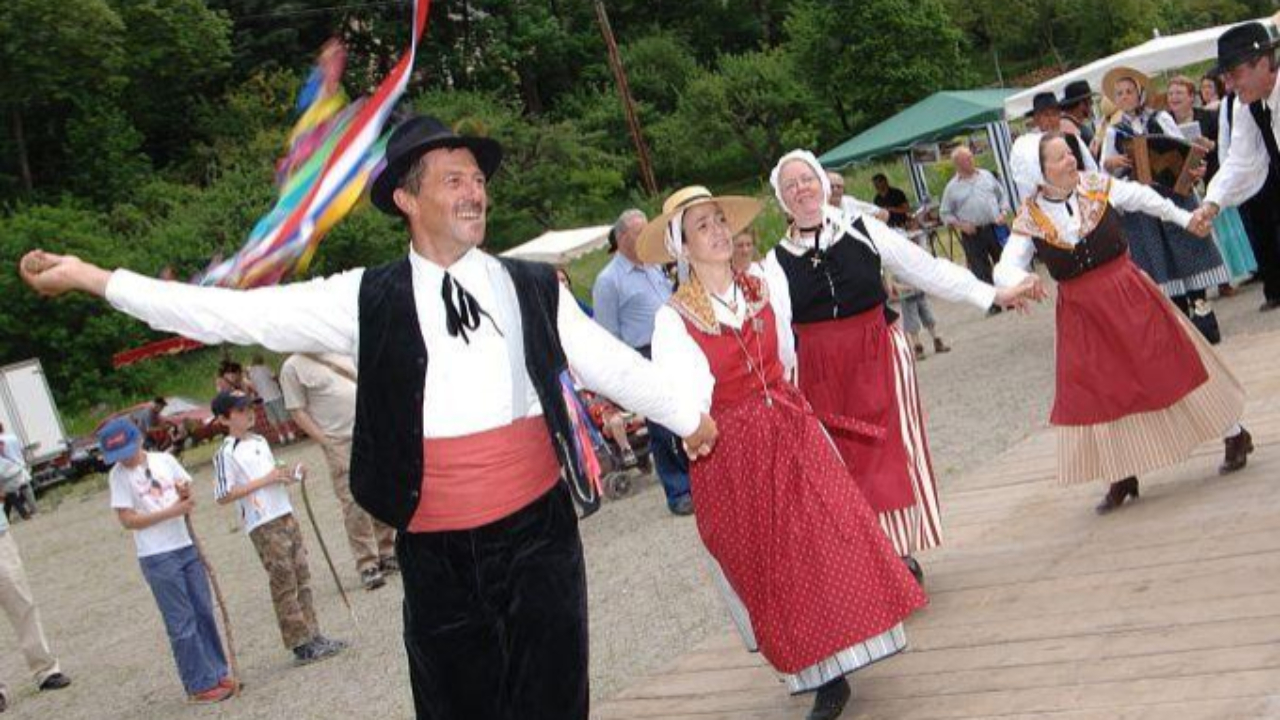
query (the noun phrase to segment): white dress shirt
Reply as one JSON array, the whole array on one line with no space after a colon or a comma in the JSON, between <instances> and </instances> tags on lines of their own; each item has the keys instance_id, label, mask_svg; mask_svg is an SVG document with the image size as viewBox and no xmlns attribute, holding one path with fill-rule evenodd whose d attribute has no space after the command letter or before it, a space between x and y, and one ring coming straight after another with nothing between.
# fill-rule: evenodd
<instances>
[{"instance_id":1,"label":"white dress shirt","mask_svg":"<svg viewBox=\"0 0 1280 720\"><path fill-rule=\"evenodd\" d=\"M1276 82L1264 103L1272 110L1272 127L1263 129L1259 128L1247 104L1236 101L1233 113L1234 122L1230 131L1229 153L1222 162L1217 173L1209 184L1205 198L1205 202L1212 202L1221 207L1238 206L1256 195L1263 187L1267 178L1271 161L1262 132L1271 132L1273 137L1280 138L1277 124L1280 120L1280 82Z\"/></svg>"},{"instance_id":2,"label":"white dress shirt","mask_svg":"<svg viewBox=\"0 0 1280 720\"><path fill-rule=\"evenodd\" d=\"M1122 212L1141 212L1184 227L1190 223L1191 213L1182 209L1150 188L1139 183L1112 178L1110 187L1109 204ZM1022 281L1027 275L1035 250L1034 241L1027 235L1013 231L994 270L994 280L997 287L1010 287ZM1038 196L1035 201L1053 223L1059 234L1058 241L1073 246L1080 242L1081 214L1075 192L1064 202L1053 202Z\"/></svg>"},{"instance_id":3,"label":"white dress shirt","mask_svg":"<svg viewBox=\"0 0 1280 720\"><path fill-rule=\"evenodd\" d=\"M502 427L524 418L543 412L525 368L518 299L512 279L498 260L477 249L469 252L447 269L457 284L465 288L494 319L483 318L468 342L447 335L441 286L445 269L410 250L415 307L428 354L423 411L423 431L426 438L459 437ZM105 297L116 308L148 323L154 329L176 333L207 343L257 344L278 352L336 353L358 358L358 297L362 268L311 281L245 291L201 287L155 280L122 270L112 273ZM565 288L560 288L556 325L569 365L582 385L687 437L695 431L701 418L695 403L674 394L654 367L589 319Z\"/></svg>"},{"instance_id":4,"label":"white dress shirt","mask_svg":"<svg viewBox=\"0 0 1280 720\"><path fill-rule=\"evenodd\" d=\"M829 212L824 212L824 223L819 235L819 246L825 250L834 242L845 241L863 242L881 258L882 268L913 287L952 302L967 301L985 310L995 302L996 288L977 279L969 270L947 260L936 258L906 237L882 222L868 216L860 216L870 237L865 237L850 225L854 217L844 217L832 207ZM780 358L790 378L796 366L795 341L791 326L792 311L787 277L775 253L786 252L799 256L813 248L811 241L802 246L785 237L766 257L762 264L763 274L768 286L772 306L776 315Z\"/></svg>"}]
</instances>

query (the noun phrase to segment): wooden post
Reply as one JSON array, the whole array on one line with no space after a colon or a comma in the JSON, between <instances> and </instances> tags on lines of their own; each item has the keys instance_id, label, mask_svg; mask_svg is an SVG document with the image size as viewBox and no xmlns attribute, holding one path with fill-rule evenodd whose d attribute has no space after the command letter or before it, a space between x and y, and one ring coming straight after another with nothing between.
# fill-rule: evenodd
<instances>
[{"instance_id":1,"label":"wooden post","mask_svg":"<svg viewBox=\"0 0 1280 720\"><path fill-rule=\"evenodd\" d=\"M647 147L643 138L641 127L637 116L624 69L606 11L602 0L594 0L595 10L608 51L609 62L615 77L616 85L624 108L624 112L636 151L641 173L641 178L647 192L651 195L656 195L658 191Z\"/></svg>"}]
</instances>

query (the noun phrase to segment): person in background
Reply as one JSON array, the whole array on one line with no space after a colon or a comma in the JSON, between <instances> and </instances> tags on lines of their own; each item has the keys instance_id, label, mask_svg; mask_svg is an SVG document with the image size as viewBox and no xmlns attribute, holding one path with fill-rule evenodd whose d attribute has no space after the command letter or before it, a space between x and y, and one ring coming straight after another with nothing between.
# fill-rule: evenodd
<instances>
[{"instance_id":1,"label":"person in background","mask_svg":"<svg viewBox=\"0 0 1280 720\"><path fill-rule=\"evenodd\" d=\"M366 590L374 590L385 585L385 575L400 571L394 552L395 530L373 518L354 501L349 484L349 476L356 409L356 369L350 358L329 354L293 354L282 364L279 378L285 405L296 425L322 448L328 468L333 490L342 511L344 528L357 571Z\"/></svg>"},{"instance_id":2,"label":"person in background","mask_svg":"<svg viewBox=\"0 0 1280 720\"><path fill-rule=\"evenodd\" d=\"M27 664L39 689L43 691L55 690L67 687L71 682L69 677L61 672L57 658L51 652L29 584L17 544L12 536L7 518L0 515L0 606L7 616ZM29 484L25 463L20 457L16 464L10 452L1 452L0 457L0 498L6 499ZM0 711L6 710L10 700L7 686L0 680ZM14 438L5 442L11 447L17 443L15 436L3 432L0 425L0 438Z\"/></svg>"},{"instance_id":3,"label":"person in background","mask_svg":"<svg viewBox=\"0 0 1280 720\"><path fill-rule=\"evenodd\" d=\"M22 519L29 519L37 513L34 490L21 441L15 434L7 432L4 425L0 422L0 464L0 482L4 482L8 487L5 493L3 504L4 515L7 520L16 509Z\"/></svg>"},{"instance_id":4,"label":"person in background","mask_svg":"<svg viewBox=\"0 0 1280 720\"><path fill-rule=\"evenodd\" d=\"M645 214L637 209L629 209L621 214L614 225L613 232L617 247L616 254L597 277L593 290L593 303L596 321L613 335L646 358L651 357L651 344L655 315L672 294L673 285L660 266L643 263L636 253L636 241L646 222ZM694 503L690 491L687 459L681 451L675 435L665 427L648 420L652 456L656 471L664 489L668 508L674 515L691 515L694 511Z\"/></svg>"},{"instance_id":5,"label":"person in background","mask_svg":"<svg viewBox=\"0 0 1280 720\"><path fill-rule=\"evenodd\" d=\"M218 703L233 696L239 679L231 677L213 613L214 607L208 576L183 519L195 510L195 501L190 492L191 477L172 454L144 450L141 431L125 417L109 422L97 435L106 463L112 466L108 476L111 505L121 526L132 532L140 568L160 610L178 674L190 702L197 704Z\"/></svg>"},{"instance_id":6,"label":"person in background","mask_svg":"<svg viewBox=\"0 0 1280 720\"><path fill-rule=\"evenodd\" d=\"M845 192L846 182L843 175L833 170L828 170L827 174L832 190L828 201L831 206L839 209L852 216L858 214L865 214L884 222L889 221L889 212L872 203L865 202Z\"/></svg>"},{"instance_id":7,"label":"person in background","mask_svg":"<svg viewBox=\"0 0 1280 720\"><path fill-rule=\"evenodd\" d=\"M1077 136L1082 142L1095 162L1094 166L1096 170L1096 158L1100 152L1101 141L1096 129L1092 105L1093 91L1087 80L1078 80L1067 84L1063 91L1063 97L1059 103L1061 115L1060 131Z\"/></svg>"},{"instance_id":8,"label":"person in background","mask_svg":"<svg viewBox=\"0 0 1280 720\"><path fill-rule=\"evenodd\" d=\"M735 273L743 273L750 272L754 266L758 266L759 256L757 247L758 241L753 227L749 227L736 234L733 238L733 253L731 259L731 265Z\"/></svg>"},{"instance_id":9,"label":"person in background","mask_svg":"<svg viewBox=\"0 0 1280 720\"><path fill-rule=\"evenodd\" d=\"M1215 74L1207 74L1201 78L1199 86L1199 96L1202 108L1212 112L1217 112L1225 95L1225 89L1221 77Z\"/></svg>"},{"instance_id":10,"label":"person in background","mask_svg":"<svg viewBox=\"0 0 1280 720\"><path fill-rule=\"evenodd\" d=\"M887 211L889 216L887 222L890 227L901 229L907 228L910 222L911 208L906 194L900 189L891 186L886 175L880 173L873 176L873 184L875 188L874 204Z\"/></svg>"},{"instance_id":11,"label":"person in background","mask_svg":"<svg viewBox=\"0 0 1280 720\"><path fill-rule=\"evenodd\" d=\"M968 266L974 276L983 282L990 283L992 279L992 267L999 261L1001 250L996 228L1006 225L1009 211L1009 202L1001 185L992 173L976 166L972 152L966 147L961 146L952 151L951 157L956 173L947 184L942 197L940 213L943 222L959 231ZM999 311L998 305L991 308L993 314Z\"/></svg>"},{"instance_id":12,"label":"person in background","mask_svg":"<svg viewBox=\"0 0 1280 720\"><path fill-rule=\"evenodd\" d=\"M283 394L275 372L267 364L263 355L259 353L253 356L251 365L247 369L246 374L250 383L263 403L268 422L275 432L281 443L288 444L295 441L294 431L290 423L290 415L286 409Z\"/></svg>"}]
</instances>

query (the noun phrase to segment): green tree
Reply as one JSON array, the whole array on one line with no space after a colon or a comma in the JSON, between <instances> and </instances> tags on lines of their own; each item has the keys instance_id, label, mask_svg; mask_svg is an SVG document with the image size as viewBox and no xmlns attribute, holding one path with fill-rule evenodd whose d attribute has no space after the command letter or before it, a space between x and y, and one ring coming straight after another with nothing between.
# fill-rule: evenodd
<instances>
[{"instance_id":1,"label":"green tree","mask_svg":"<svg viewBox=\"0 0 1280 720\"><path fill-rule=\"evenodd\" d=\"M787 50L793 54L799 71L798 78L807 83L815 94L830 103L844 133L857 131L938 90L968 87L969 71L961 47L964 37L953 24L941 0L834 0L826 2L803 0L794 4L785 22Z\"/></svg>"},{"instance_id":2,"label":"green tree","mask_svg":"<svg viewBox=\"0 0 1280 720\"><path fill-rule=\"evenodd\" d=\"M4 114L13 155L10 159L22 190L28 195L41 183L54 181L62 169L62 125L77 104L98 96L113 97L125 81L121 73L124 61L124 23L104 0L67 0L55 3L44 0L7 0L0 4L0 113Z\"/></svg>"},{"instance_id":3,"label":"green tree","mask_svg":"<svg viewBox=\"0 0 1280 720\"><path fill-rule=\"evenodd\" d=\"M125 23L125 62L123 70L128 79L128 111L135 125L146 138L145 147L157 165L163 166L181 155L191 145L196 127L195 119L203 98L220 90L231 63L231 23L223 14L209 10L203 0L116 0L118 13Z\"/></svg>"},{"instance_id":4,"label":"green tree","mask_svg":"<svg viewBox=\"0 0 1280 720\"><path fill-rule=\"evenodd\" d=\"M105 98L91 98L82 102L75 115L67 122L65 146L68 155L76 160L68 164L62 183L67 189L104 207L123 197L144 181L151 170L149 159L142 150L143 136L134 126L126 114L110 100Z\"/></svg>"}]
</instances>

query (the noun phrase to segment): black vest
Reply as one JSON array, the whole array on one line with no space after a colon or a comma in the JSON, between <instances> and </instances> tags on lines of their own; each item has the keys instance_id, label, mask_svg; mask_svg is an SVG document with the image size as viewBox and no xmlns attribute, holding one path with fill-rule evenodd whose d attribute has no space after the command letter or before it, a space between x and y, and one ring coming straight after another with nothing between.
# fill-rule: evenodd
<instances>
[{"instance_id":1,"label":"black vest","mask_svg":"<svg viewBox=\"0 0 1280 720\"><path fill-rule=\"evenodd\" d=\"M1032 237L1038 255L1055 281L1061 282L1078 277L1125 254L1128 247L1119 215L1112 207L1108 206L1099 222L1090 233L1070 249L1051 244L1039 237Z\"/></svg>"},{"instance_id":2,"label":"black vest","mask_svg":"<svg viewBox=\"0 0 1280 720\"><path fill-rule=\"evenodd\" d=\"M402 531L407 528L420 500L424 462L422 412L428 359L414 301L410 260L406 258L364 272L359 292L359 374L350 476L351 491L356 501L375 518ZM559 288L554 271L549 265L502 258L502 262L513 280L520 308L527 371L540 401L554 451L586 516L598 508L599 501L589 489L576 455L571 448L573 433L558 378L568 365L556 328Z\"/></svg>"},{"instance_id":3,"label":"black vest","mask_svg":"<svg viewBox=\"0 0 1280 720\"><path fill-rule=\"evenodd\" d=\"M897 316L887 305L888 297L882 276L880 256L863 241L847 235L823 251L811 250L798 257L782 248L773 251L788 281L793 323L800 324L848 318L879 306L885 307L887 321L892 322ZM860 232L870 237L862 221L859 217L851 223Z\"/></svg>"}]
</instances>

